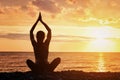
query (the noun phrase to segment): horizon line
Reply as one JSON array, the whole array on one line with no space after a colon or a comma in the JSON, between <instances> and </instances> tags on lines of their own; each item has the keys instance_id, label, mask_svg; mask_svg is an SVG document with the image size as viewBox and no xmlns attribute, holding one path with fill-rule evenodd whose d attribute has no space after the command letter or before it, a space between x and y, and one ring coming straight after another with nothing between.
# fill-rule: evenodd
<instances>
[{"instance_id":1,"label":"horizon line","mask_svg":"<svg viewBox=\"0 0 120 80\"><path fill-rule=\"evenodd\" d=\"M73 52L80 53L78 52L84 53L88 52L89 53L111 53L116 52L114 53L119 53L120 51L61 51L62 52L72 53ZM0 51L0 53L6 53L10 52L14 53L18 52L19 53L25 53L23 52L27 53L31 53L35 51ZM50 53L53 52L58 52L59 54L60 51L49 51Z\"/></svg>"}]
</instances>

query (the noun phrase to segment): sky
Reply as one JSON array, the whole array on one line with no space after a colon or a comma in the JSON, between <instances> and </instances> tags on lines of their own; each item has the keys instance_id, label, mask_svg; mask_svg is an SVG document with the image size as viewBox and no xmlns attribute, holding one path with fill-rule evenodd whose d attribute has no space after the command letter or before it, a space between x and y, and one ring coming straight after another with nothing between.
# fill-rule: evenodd
<instances>
[{"instance_id":1,"label":"sky","mask_svg":"<svg viewBox=\"0 0 120 80\"><path fill-rule=\"evenodd\" d=\"M16 0L0 0L0 51L33 51L33 50L29 37L29 31L36 20L40 11L42 14L43 19L49 26L52 30L52 39L50 45L50 51L65 52L65 51L70 52L95 52L103 52L101 51L108 52L119 52L120 50L119 48L120 46L120 0ZM46 32L45 28L44 27L41 23L39 23L36 28L34 33L35 35L38 30L42 30Z\"/></svg>"}]
</instances>

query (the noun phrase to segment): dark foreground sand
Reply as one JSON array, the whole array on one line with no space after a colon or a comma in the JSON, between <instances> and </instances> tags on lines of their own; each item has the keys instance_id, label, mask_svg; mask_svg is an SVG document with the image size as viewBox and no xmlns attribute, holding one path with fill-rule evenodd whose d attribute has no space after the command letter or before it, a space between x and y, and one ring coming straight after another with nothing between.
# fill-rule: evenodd
<instances>
[{"instance_id":1,"label":"dark foreground sand","mask_svg":"<svg viewBox=\"0 0 120 80\"><path fill-rule=\"evenodd\" d=\"M0 74L0 80L120 80L120 72L90 72L76 71L60 71L62 72L57 72L49 73L42 75L36 75L31 72L15 72L3 73L5 72L1 73Z\"/></svg>"}]
</instances>

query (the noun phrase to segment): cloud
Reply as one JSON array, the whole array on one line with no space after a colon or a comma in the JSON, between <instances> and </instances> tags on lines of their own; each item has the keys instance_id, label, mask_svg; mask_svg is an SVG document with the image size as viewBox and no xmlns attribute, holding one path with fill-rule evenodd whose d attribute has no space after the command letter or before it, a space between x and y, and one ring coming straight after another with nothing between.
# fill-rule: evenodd
<instances>
[{"instance_id":1,"label":"cloud","mask_svg":"<svg viewBox=\"0 0 120 80\"><path fill-rule=\"evenodd\" d=\"M59 42L75 42L86 41L96 39L92 37L82 36L78 36L64 35L57 35L52 37L52 41Z\"/></svg>"},{"instance_id":2,"label":"cloud","mask_svg":"<svg viewBox=\"0 0 120 80\"><path fill-rule=\"evenodd\" d=\"M0 14L4 14L4 11L0 9Z\"/></svg>"},{"instance_id":3,"label":"cloud","mask_svg":"<svg viewBox=\"0 0 120 80\"><path fill-rule=\"evenodd\" d=\"M120 1L118 0L108 0L110 1L106 0L66 0L67 4L71 5L67 7L65 6L64 12L65 10L66 12L66 13L69 19L69 17L72 17L77 23L77 20L83 19L81 20L83 21L92 22L90 21L94 22L94 23L99 25L100 24L112 24L110 23L114 24L119 22L120 15L119 12L120 14L119 8L120 10L120 4L119 6ZM94 18L94 21L93 19L89 20L87 20L91 18ZM110 18L112 19L114 20L110 20ZM82 22L85 23L86 25L86 22ZM116 20L113 19L115 18ZM80 23L82 24L81 21Z\"/></svg>"},{"instance_id":4,"label":"cloud","mask_svg":"<svg viewBox=\"0 0 120 80\"><path fill-rule=\"evenodd\" d=\"M81 13L84 15L89 16L89 14L95 17L104 17L117 16L115 17L119 16L120 2L119 0L108 0L110 1L106 0L19 0L11 2L11 0L0 0L0 5L3 7L11 7L15 6L14 7L18 6L21 7L20 9L26 12L27 11L33 10L32 11L31 13L34 12L35 9L37 10L37 9L38 7L40 11L43 11L47 13L49 12L50 13L61 13L65 11L67 12L68 11L68 14L70 14L70 12L68 10L72 10L75 12L73 13L77 12L76 15L79 15L77 16L81 15ZM32 8L32 7L36 6L37 8ZM29 6L30 4L31 6L31 7ZM74 12L71 12L71 14L72 13ZM116 15L111 15L114 14Z\"/></svg>"},{"instance_id":5,"label":"cloud","mask_svg":"<svg viewBox=\"0 0 120 80\"><path fill-rule=\"evenodd\" d=\"M93 15L95 15L97 17L112 17L110 16L114 17L119 16L120 17L119 13L120 5L119 6L120 1L118 0L94 0L96 1L91 0L91 4L89 5ZM114 14L114 15L113 16L113 14Z\"/></svg>"},{"instance_id":6,"label":"cloud","mask_svg":"<svg viewBox=\"0 0 120 80\"><path fill-rule=\"evenodd\" d=\"M56 24L61 25L66 25L64 24L71 25L73 24L78 25L83 25L81 26L92 25L92 27L95 23L95 26L98 25L102 24L107 25L111 25L115 26L120 24L120 10L119 12L120 6L120 1L118 0L19 0L10 2L12 1L10 0L0 0L0 14L3 14L1 15L0 16L0 24L3 25L3 24L6 25L6 24L11 25L11 24L15 25L19 24L20 26L19 22L21 22L21 24L26 24L24 23L28 21L21 21L23 20L27 20L31 22L32 22L32 20L36 18L39 11L40 11L45 15L45 19L52 25ZM11 18L13 19L10 19ZM62 21L59 21L60 20ZM27 24L28 26L28 23ZM86 24L87 23L89 24Z\"/></svg>"},{"instance_id":7,"label":"cloud","mask_svg":"<svg viewBox=\"0 0 120 80\"><path fill-rule=\"evenodd\" d=\"M52 36L52 41L59 42L76 42L89 40L93 40L95 38L84 36L77 36L63 35L57 35L55 36L56 35ZM0 38L3 38L15 40L31 40L29 38L29 34L25 34L15 33L8 33L6 34L2 34L1 33Z\"/></svg>"},{"instance_id":8,"label":"cloud","mask_svg":"<svg viewBox=\"0 0 120 80\"><path fill-rule=\"evenodd\" d=\"M6 7L12 6L10 7L15 6L21 6L26 5L30 2L28 1L33 1L31 0L19 0L15 1L7 0L0 0L0 5Z\"/></svg>"},{"instance_id":9,"label":"cloud","mask_svg":"<svg viewBox=\"0 0 120 80\"><path fill-rule=\"evenodd\" d=\"M13 33L10 33L6 34L2 34L1 33L0 38L5 38L15 40L28 40L29 39L29 35L27 34L23 34Z\"/></svg>"},{"instance_id":10,"label":"cloud","mask_svg":"<svg viewBox=\"0 0 120 80\"><path fill-rule=\"evenodd\" d=\"M19 14L20 15L24 14L24 16L29 15L33 17L34 15L35 17L36 11L35 7L30 3L34 0L19 0L10 2L12 1L10 0L0 0L0 4L1 10L0 11L3 10L1 11L7 14L7 15L11 15L10 16L14 14ZM10 14L8 14L8 13L9 13Z\"/></svg>"},{"instance_id":11,"label":"cloud","mask_svg":"<svg viewBox=\"0 0 120 80\"><path fill-rule=\"evenodd\" d=\"M36 6L41 10L52 13L59 13L61 11L59 7L60 6L55 5L57 4L51 0L36 0L32 2L34 6L35 5Z\"/></svg>"}]
</instances>

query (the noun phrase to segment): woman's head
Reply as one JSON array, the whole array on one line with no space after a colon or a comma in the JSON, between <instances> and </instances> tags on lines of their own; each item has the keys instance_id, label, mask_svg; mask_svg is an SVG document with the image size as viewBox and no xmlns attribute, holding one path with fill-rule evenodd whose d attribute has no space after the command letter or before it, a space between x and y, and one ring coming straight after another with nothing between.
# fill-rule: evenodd
<instances>
[{"instance_id":1,"label":"woman's head","mask_svg":"<svg viewBox=\"0 0 120 80\"><path fill-rule=\"evenodd\" d=\"M37 42L43 42L43 41L45 37L45 33L42 31L38 31L36 36L37 40Z\"/></svg>"}]
</instances>

